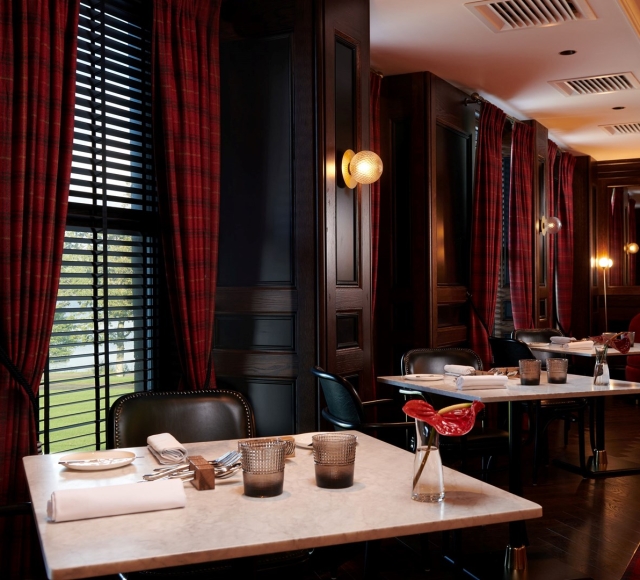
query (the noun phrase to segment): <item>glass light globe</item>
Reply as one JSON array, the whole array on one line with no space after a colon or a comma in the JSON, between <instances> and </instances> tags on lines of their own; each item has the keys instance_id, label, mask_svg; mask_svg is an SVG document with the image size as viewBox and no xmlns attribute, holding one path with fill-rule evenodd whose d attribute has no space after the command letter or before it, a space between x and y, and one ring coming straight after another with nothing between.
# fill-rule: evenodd
<instances>
[{"instance_id":1,"label":"glass light globe","mask_svg":"<svg viewBox=\"0 0 640 580\"><path fill-rule=\"evenodd\" d=\"M626 247L626 251L630 254L635 254L639 251L640 247L637 243L633 242L630 242Z\"/></svg>"},{"instance_id":2,"label":"glass light globe","mask_svg":"<svg viewBox=\"0 0 640 580\"><path fill-rule=\"evenodd\" d=\"M554 216L547 217L547 233L552 234L558 233L562 226L560 219Z\"/></svg>"},{"instance_id":3,"label":"glass light globe","mask_svg":"<svg viewBox=\"0 0 640 580\"><path fill-rule=\"evenodd\" d=\"M365 184L371 184L379 179L383 170L383 165L382 161L378 155L371 151L361 151L355 155L351 160L349 167L350 174L358 183Z\"/></svg>"}]
</instances>

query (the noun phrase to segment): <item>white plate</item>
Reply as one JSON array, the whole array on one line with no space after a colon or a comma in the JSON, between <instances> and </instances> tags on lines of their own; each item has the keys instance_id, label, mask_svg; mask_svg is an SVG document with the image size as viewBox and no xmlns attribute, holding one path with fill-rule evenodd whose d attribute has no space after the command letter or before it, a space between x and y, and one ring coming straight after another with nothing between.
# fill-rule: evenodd
<instances>
[{"instance_id":1,"label":"white plate","mask_svg":"<svg viewBox=\"0 0 640 580\"><path fill-rule=\"evenodd\" d=\"M107 450L100 451L73 453L60 458L59 463L69 469L84 471L94 471L114 469L125 466L133 462L136 456L134 452L121 450Z\"/></svg>"},{"instance_id":2,"label":"white plate","mask_svg":"<svg viewBox=\"0 0 640 580\"><path fill-rule=\"evenodd\" d=\"M419 381L436 381L443 380L443 375L437 374L410 374L404 376L404 380Z\"/></svg>"}]
</instances>

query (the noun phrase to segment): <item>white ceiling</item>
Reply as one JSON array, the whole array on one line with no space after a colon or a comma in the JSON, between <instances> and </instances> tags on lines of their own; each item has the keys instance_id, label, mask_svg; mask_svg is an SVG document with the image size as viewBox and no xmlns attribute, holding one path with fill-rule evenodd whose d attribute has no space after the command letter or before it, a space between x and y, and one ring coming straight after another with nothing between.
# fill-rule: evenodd
<instances>
[{"instance_id":1,"label":"white ceiling","mask_svg":"<svg viewBox=\"0 0 640 580\"><path fill-rule=\"evenodd\" d=\"M640 124L640 88L605 94L566 96L548 82L557 80L629 72L640 80L640 38L622 7L623 3L635 11L640 26L640 0L585 0L596 15L596 20L578 20L540 28L494 32L466 7L467 0L371 0L371 65L386 76L421 71L429 71L469 93L476 92L511 115L521 120L534 119L549 129L549 137L564 150L580 155L591 155L596 161L640 158L640 133L611 135L600 125L628 123ZM574 56L560 56L559 51L577 50ZM612 107L626 107L620 111Z\"/></svg>"}]
</instances>

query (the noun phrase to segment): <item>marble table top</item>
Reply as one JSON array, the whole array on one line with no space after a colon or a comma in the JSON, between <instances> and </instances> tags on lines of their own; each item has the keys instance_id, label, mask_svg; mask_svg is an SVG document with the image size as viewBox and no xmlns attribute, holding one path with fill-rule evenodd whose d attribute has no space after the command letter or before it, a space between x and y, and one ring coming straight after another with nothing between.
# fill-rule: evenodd
<instances>
[{"instance_id":1,"label":"marble table top","mask_svg":"<svg viewBox=\"0 0 640 580\"><path fill-rule=\"evenodd\" d=\"M562 399L580 397L605 396L632 394L640 397L640 383L631 382L622 380L611 380L608 386L593 385L593 377L568 374L567 384L550 384L546 382L546 371L541 371L541 385L530 386L520 385L519 379L510 379L507 388L460 390L456 388L454 377L446 377L438 381L418 381L399 376L377 377L379 382L403 388L408 388L430 393L450 396L469 401L477 400L487 403L521 400L533 400Z\"/></svg>"},{"instance_id":2,"label":"marble table top","mask_svg":"<svg viewBox=\"0 0 640 580\"><path fill-rule=\"evenodd\" d=\"M544 346L536 345L536 343L529 343L528 346L532 351L545 352L559 354L566 356L572 356L595 357L595 348L586 349L574 348L564 348L563 346L550 343ZM640 344L634 344L627 353L622 353L612 347L607 350L607 357L616 356L640 355Z\"/></svg>"},{"instance_id":3,"label":"marble table top","mask_svg":"<svg viewBox=\"0 0 640 580\"><path fill-rule=\"evenodd\" d=\"M187 497L186 508L58 523L46 521L46 504L53 490L113 485L136 482L158 465L146 448L133 448L137 457L131 465L107 471L73 471L57 464L62 454L24 457L24 463L48 577L53 580L71 579L273 553L277 552L521 520L540 517L543 511L539 505L461 473L445 468L445 500L438 504L419 503L410 499L413 468L413 454L358 432L354 485L350 488L335 490L318 488L315 483L312 453L309 449L297 448L295 457L286 460L284 493L278 497L261 499L243 496L242 474L217 482L215 490L198 491L189 483L184 484ZM190 454L212 459L237 446L234 441L185 444Z\"/></svg>"}]
</instances>

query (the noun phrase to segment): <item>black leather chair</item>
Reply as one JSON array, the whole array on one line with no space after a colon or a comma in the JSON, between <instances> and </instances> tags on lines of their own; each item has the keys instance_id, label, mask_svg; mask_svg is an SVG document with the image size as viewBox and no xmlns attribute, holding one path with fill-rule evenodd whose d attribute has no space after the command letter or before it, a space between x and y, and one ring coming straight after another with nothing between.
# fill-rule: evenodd
<instances>
[{"instance_id":1,"label":"black leather chair","mask_svg":"<svg viewBox=\"0 0 640 580\"><path fill-rule=\"evenodd\" d=\"M519 340L528 344L536 342L541 343L549 343L552 336L563 336L562 332L556 329L548 328L543 328L539 329L517 329L512 332L511 337L512 339ZM531 351L534 357L541 361L542 369L546 369L546 361L550 358L563 358L563 355L554 353L548 353L536 351Z\"/></svg>"},{"instance_id":2,"label":"black leather chair","mask_svg":"<svg viewBox=\"0 0 640 580\"><path fill-rule=\"evenodd\" d=\"M329 373L318 367L313 367L310 372L319 380L327 406L322 409L322 416L333 425L335 430L346 430L350 429L364 432L393 429L415 429L415 421L397 422L371 422L366 419L366 410L386 405L396 404L393 399L385 399L363 402L354 388L349 381L335 374Z\"/></svg>"},{"instance_id":3,"label":"black leather chair","mask_svg":"<svg viewBox=\"0 0 640 580\"><path fill-rule=\"evenodd\" d=\"M123 395L116 400L110 408L107 425L107 447L112 448L140 446L146 446L147 436L168 431L182 443L256 437L254 416L250 404L242 394L236 391L218 389L200 391L178 392L146 391Z\"/></svg>"},{"instance_id":4,"label":"black leather chair","mask_svg":"<svg viewBox=\"0 0 640 580\"><path fill-rule=\"evenodd\" d=\"M441 447L443 454L453 456L461 460L464 470L469 457L480 457L482 461L482 479L487 479L492 457L500 455L508 456L508 431L499 429L488 428L482 419L479 424L468 434L462 437L441 437ZM472 349L454 348L428 348L412 349L403 355L401 361L401 374L444 374L444 365L459 365L470 366L477 370L483 370L483 365L481 359ZM415 395L422 396L437 409L453 404L460 403L460 399L418 392L412 393L408 392L408 399Z\"/></svg>"},{"instance_id":5,"label":"black leather chair","mask_svg":"<svg viewBox=\"0 0 640 580\"><path fill-rule=\"evenodd\" d=\"M525 409L529 415L531 427L530 440L534 445L532 483L536 486L539 465L543 458L548 462L548 445L547 430L552 421L559 419L564 420L564 445L568 445L568 436L570 428L572 422L577 422L581 441L584 435L584 411L588 405L588 401L583 398L578 399L555 399L523 402ZM517 367L520 359L532 359L536 358L530 348L522 340L510 338L488 337L493 355L493 363L495 367ZM534 337L539 339L531 342L549 342L544 340L545 333L535 334L534 329L529 329L526 333L518 331L519 336Z\"/></svg>"},{"instance_id":6,"label":"black leather chair","mask_svg":"<svg viewBox=\"0 0 640 580\"><path fill-rule=\"evenodd\" d=\"M146 446L147 436L168 431L181 443L247 438L256 437L254 414L249 402L240 392L228 390L210 390L183 392L148 391L124 395L118 398L110 408L107 424L107 444L110 448ZM119 575L125 580L178 580L185 578L200 580L232 579L270 570L295 570L308 561L313 550L296 550L252 559L240 559L130 573Z\"/></svg>"}]
</instances>

